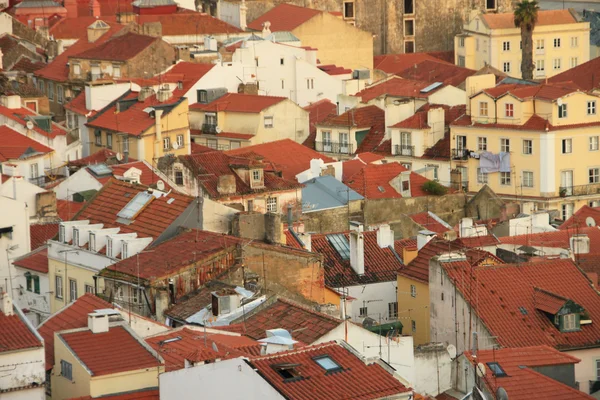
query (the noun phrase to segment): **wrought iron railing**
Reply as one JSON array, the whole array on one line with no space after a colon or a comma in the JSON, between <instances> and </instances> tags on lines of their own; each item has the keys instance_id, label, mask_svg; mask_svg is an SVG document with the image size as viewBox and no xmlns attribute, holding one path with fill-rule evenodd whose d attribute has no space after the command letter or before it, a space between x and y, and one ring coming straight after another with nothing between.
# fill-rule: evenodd
<instances>
[{"instance_id":1,"label":"wrought iron railing","mask_svg":"<svg viewBox=\"0 0 600 400\"><path fill-rule=\"evenodd\" d=\"M354 151L352 143L328 142L315 142L315 150L321 152L340 154L353 154Z\"/></svg>"},{"instance_id":2,"label":"wrought iron railing","mask_svg":"<svg viewBox=\"0 0 600 400\"><path fill-rule=\"evenodd\" d=\"M466 160L468 159L469 151L465 149L452 149L452 159L455 160Z\"/></svg>"},{"instance_id":3,"label":"wrought iron railing","mask_svg":"<svg viewBox=\"0 0 600 400\"><path fill-rule=\"evenodd\" d=\"M203 124L202 125L202 133L209 134L216 134L217 132L217 125L215 124L209 124L205 123Z\"/></svg>"},{"instance_id":4,"label":"wrought iron railing","mask_svg":"<svg viewBox=\"0 0 600 400\"><path fill-rule=\"evenodd\" d=\"M415 146L405 145L395 145L394 148L394 155L408 156L412 156L411 157L415 155Z\"/></svg>"},{"instance_id":5,"label":"wrought iron railing","mask_svg":"<svg viewBox=\"0 0 600 400\"><path fill-rule=\"evenodd\" d=\"M594 195L600 194L600 183L589 183L591 184L581 185L561 186L559 189L559 197L577 196Z\"/></svg>"}]
</instances>

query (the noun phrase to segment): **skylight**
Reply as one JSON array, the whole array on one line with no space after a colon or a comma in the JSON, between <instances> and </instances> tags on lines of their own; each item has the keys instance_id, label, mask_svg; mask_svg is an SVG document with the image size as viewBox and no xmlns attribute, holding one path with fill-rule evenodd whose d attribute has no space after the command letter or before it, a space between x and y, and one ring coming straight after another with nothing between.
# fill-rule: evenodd
<instances>
[{"instance_id":1,"label":"skylight","mask_svg":"<svg viewBox=\"0 0 600 400\"><path fill-rule=\"evenodd\" d=\"M131 220L155 197L148 192L144 191L137 194L117 215L118 217Z\"/></svg>"},{"instance_id":2,"label":"skylight","mask_svg":"<svg viewBox=\"0 0 600 400\"><path fill-rule=\"evenodd\" d=\"M112 169L102 162L101 164L93 164L88 166L88 169L95 175L99 177L102 176L108 175L112 175Z\"/></svg>"},{"instance_id":3,"label":"skylight","mask_svg":"<svg viewBox=\"0 0 600 400\"><path fill-rule=\"evenodd\" d=\"M430 92L435 89L439 87L444 84L441 82L436 82L420 90L421 93L426 93Z\"/></svg>"},{"instance_id":4,"label":"skylight","mask_svg":"<svg viewBox=\"0 0 600 400\"><path fill-rule=\"evenodd\" d=\"M507 376L506 372L504 371L500 365L496 362L491 362L486 364L488 365L488 366L496 378L497 377L503 377Z\"/></svg>"},{"instance_id":5,"label":"skylight","mask_svg":"<svg viewBox=\"0 0 600 400\"><path fill-rule=\"evenodd\" d=\"M322 356L320 357L314 358L314 361L320 366L324 369L329 372L331 371L340 370L341 366L334 361L330 356Z\"/></svg>"},{"instance_id":6,"label":"skylight","mask_svg":"<svg viewBox=\"0 0 600 400\"><path fill-rule=\"evenodd\" d=\"M326 236L331 245L332 245L341 257L342 259L346 260L350 259L350 249L348 239L342 234L332 234Z\"/></svg>"}]
</instances>

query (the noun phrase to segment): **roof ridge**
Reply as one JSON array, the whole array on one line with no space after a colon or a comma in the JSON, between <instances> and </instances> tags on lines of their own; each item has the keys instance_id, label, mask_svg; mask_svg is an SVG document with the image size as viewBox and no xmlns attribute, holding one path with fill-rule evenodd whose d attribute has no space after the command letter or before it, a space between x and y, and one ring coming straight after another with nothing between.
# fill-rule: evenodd
<instances>
[{"instance_id":1,"label":"roof ridge","mask_svg":"<svg viewBox=\"0 0 600 400\"><path fill-rule=\"evenodd\" d=\"M317 311L313 310L308 307L294 301L281 297L278 296L276 301L280 301L287 304L304 310L317 316L337 322L343 322L342 320Z\"/></svg>"},{"instance_id":2,"label":"roof ridge","mask_svg":"<svg viewBox=\"0 0 600 400\"><path fill-rule=\"evenodd\" d=\"M280 358L292 354L303 353L320 349L328 347L337 346L345 348L335 341L326 342L312 345L305 346L298 348L284 351L276 353L270 355L250 357L250 361L259 361Z\"/></svg>"}]
</instances>

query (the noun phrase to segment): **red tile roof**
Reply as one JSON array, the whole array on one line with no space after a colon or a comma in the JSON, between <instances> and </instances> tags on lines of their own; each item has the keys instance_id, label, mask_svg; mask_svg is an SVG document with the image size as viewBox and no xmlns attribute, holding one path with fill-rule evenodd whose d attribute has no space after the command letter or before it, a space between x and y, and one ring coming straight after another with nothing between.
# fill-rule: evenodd
<instances>
[{"instance_id":1,"label":"red tile roof","mask_svg":"<svg viewBox=\"0 0 600 400\"><path fill-rule=\"evenodd\" d=\"M172 189L170 185L162 179L148 163L144 161L135 161L126 163L110 165L114 177L121 179L128 170L135 168L141 171L140 182L143 185L155 187L158 180L163 180L165 187L164 191L168 191ZM97 180L104 184L111 178L109 176L104 178L97 178ZM89 168L87 172L91 172Z\"/></svg>"},{"instance_id":2,"label":"red tile roof","mask_svg":"<svg viewBox=\"0 0 600 400\"><path fill-rule=\"evenodd\" d=\"M597 89L600 85L600 77L597 72L600 68L600 58L593 58L592 60L569 69L548 79L549 82L554 83L573 83L583 90L590 91Z\"/></svg>"},{"instance_id":3,"label":"red tile roof","mask_svg":"<svg viewBox=\"0 0 600 400\"><path fill-rule=\"evenodd\" d=\"M76 160L69 161L69 164L73 166L85 166L93 164L106 163L110 159L116 159L116 154L118 153L108 149L104 148L86 157L81 158Z\"/></svg>"},{"instance_id":4,"label":"red tile roof","mask_svg":"<svg viewBox=\"0 0 600 400\"><path fill-rule=\"evenodd\" d=\"M135 257L130 257L109 266L105 270L118 272L120 276L127 275L136 279L156 280L174 273L181 269L204 259L210 258L220 253L232 252L236 245L244 242L240 238L199 230L191 230L182 233L151 248ZM204 281L210 279L211 269L207 268L199 277Z\"/></svg>"},{"instance_id":5,"label":"red tile roof","mask_svg":"<svg viewBox=\"0 0 600 400\"><path fill-rule=\"evenodd\" d=\"M600 122L594 122L556 126L552 125L546 120L537 114L533 114L523 125L511 124L498 124L492 123L488 124L473 122L470 116L464 115L451 124L453 126L472 126L485 129L509 129L514 130L537 131L545 132L571 129L575 129L600 126Z\"/></svg>"},{"instance_id":6,"label":"red tile roof","mask_svg":"<svg viewBox=\"0 0 600 400\"><path fill-rule=\"evenodd\" d=\"M54 150L14 130L8 126L0 126L0 162L12 160L25 159L35 155L52 153Z\"/></svg>"},{"instance_id":7,"label":"red tile roof","mask_svg":"<svg viewBox=\"0 0 600 400\"><path fill-rule=\"evenodd\" d=\"M319 65L318 68L324 72L325 72L330 75L338 75L351 74L353 70L339 66L331 64L327 65Z\"/></svg>"},{"instance_id":8,"label":"red tile roof","mask_svg":"<svg viewBox=\"0 0 600 400\"><path fill-rule=\"evenodd\" d=\"M141 369L158 367L162 363L140 343L128 330L121 326L111 326L108 332L94 333L90 330L59 334L63 341L83 365L90 371L92 376L100 376Z\"/></svg>"},{"instance_id":9,"label":"red tile roof","mask_svg":"<svg viewBox=\"0 0 600 400\"><path fill-rule=\"evenodd\" d=\"M570 238L575 235L580 234L586 234L590 240L590 249L596 249L600 248L600 229L597 227L583 227L577 229L573 228L551 232L545 232L534 234L503 237L499 238L500 242L504 244L508 244L533 246L544 247L553 247L566 249L570 249Z\"/></svg>"},{"instance_id":10,"label":"red tile roof","mask_svg":"<svg viewBox=\"0 0 600 400\"><path fill-rule=\"evenodd\" d=\"M28 58L23 56L11 67L11 71L18 71L28 73L32 73L46 66L46 64L42 62L38 61L33 61Z\"/></svg>"},{"instance_id":11,"label":"red tile roof","mask_svg":"<svg viewBox=\"0 0 600 400\"><path fill-rule=\"evenodd\" d=\"M120 227L120 233L136 232L139 237L151 237L155 240L181 215L194 200L194 198L172 192L168 195L153 200L138 214L133 222L128 225L117 221L117 215L131 200L137 194L147 189L145 186L127 183L112 178L82 209L73 220L90 220L90 224L103 223L105 228Z\"/></svg>"},{"instance_id":12,"label":"red tile roof","mask_svg":"<svg viewBox=\"0 0 600 400\"><path fill-rule=\"evenodd\" d=\"M190 106L190 110L196 110L212 112L221 112L258 113L283 101L287 100L287 98L281 97L255 95L238 93L229 93L207 104L200 103L196 103Z\"/></svg>"},{"instance_id":13,"label":"red tile roof","mask_svg":"<svg viewBox=\"0 0 600 400\"><path fill-rule=\"evenodd\" d=\"M581 306L592 321L600 317L600 297L581 270L569 259L558 259L531 263L510 264L473 267L464 262L442 263L443 267L462 295L471 305L484 325L502 347L521 347L539 345L546 345L562 350L592 346L597 346L600 335L600 327L596 324L582 325L579 331L562 333L543 312L536 310L535 297L536 288L570 299L575 303ZM472 290L471 282L477 285L477 290ZM525 315L520 308L525 310Z\"/></svg>"},{"instance_id":14,"label":"red tile roof","mask_svg":"<svg viewBox=\"0 0 600 400\"><path fill-rule=\"evenodd\" d=\"M141 25L147 23L156 22L160 22L162 29L162 36L178 36L187 35L194 36L199 35L224 34L240 33L244 32L238 28L210 15L203 13L191 12L187 11L173 14L153 15L139 15L136 22Z\"/></svg>"},{"instance_id":15,"label":"red tile roof","mask_svg":"<svg viewBox=\"0 0 600 400\"><path fill-rule=\"evenodd\" d=\"M84 203L71 201L67 200L57 200L57 209L59 217L64 221L69 221L74 217L77 212L79 212L84 205Z\"/></svg>"},{"instance_id":16,"label":"red tile roof","mask_svg":"<svg viewBox=\"0 0 600 400\"><path fill-rule=\"evenodd\" d=\"M309 116L310 134L303 144L311 149L315 149L316 129L316 125L328 118L337 114L337 105L327 99L323 99L308 105L303 108L309 112Z\"/></svg>"},{"instance_id":17,"label":"red tile roof","mask_svg":"<svg viewBox=\"0 0 600 400\"><path fill-rule=\"evenodd\" d=\"M466 247L472 248L476 248L494 246L498 245L500 242L496 236L492 235L481 235L483 236L464 237L458 238L457 242Z\"/></svg>"},{"instance_id":18,"label":"red tile roof","mask_svg":"<svg viewBox=\"0 0 600 400\"><path fill-rule=\"evenodd\" d=\"M310 168L310 161L313 159L320 159L327 163L336 161L330 157L321 154L313 150L290 139L284 139L267 143L250 146L227 151L225 154L237 156L244 156L250 153L254 153L264 157L263 162L269 162L275 164L278 170L282 172L283 179L296 180L296 175Z\"/></svg>"},{"instance_id":19,"label":"red tile roof","mask_svg":"<svg viewBox=\"0 0 600 400\"><path fill-rule=\"evenodd\" d=\"M52 223L30 224L30 248L33 250L37 249L45 244L49 240L55 237L58 233L58 222L50 222Z\"/></svg>"},{"instance_id":20,"label":"red tile roof","mask_svg":"<svg viewBox=\"0 0 600 400\"><path fill-rule=\"evenodd\" d=\"M537 17L536 26L553 25L568 24L577 23L577 21L569 10L565 9L566 10L539 10L537 13ZM514 18L514 13L487 13L481 15L483 22L491 29L515 29Z\"/></svg>"},{"instance_id":21,"label":"red tile roof","mask_svg":"<svg viewBox=\"0 0 600 400\"><path fill-rule=\"evenodd\" d=\"M91 16L84 16L82 15L77 17L63 18L58 19L49 27L49 34L53 36L56 40L63 39L83 39L87 41L87 28L99 19L110 26L116 25L116 15L105 16L98 18Z\"/></svg>"},{"instance_id":22,"label":"red tile roof","mask_svg":"<svg viewBox=\"0 0 600 400\"><path fill-rule=\"evenodd\" d=\"M450 61L448 61L446 56L443 56L444 59L439 58L439 53L407 53L405 54L387 54L374 56L374 69L378 69L390 74L397 74L423 61L430 60L428 61L446 62L449 64L454 64L454 58Z\"/></svg>"},{"instance_id":23,"label":"red tile roof","mask_svg":"<svg viewBox=\"0 0 600 400\"><path fill-rule=\"evenodd\" d=\"M13 265L30 270L42 273L48 273L48 257L47 246L33 251L25 256L13 261Z\"/></svg>"},{"instance_id":24,"label":"red tile roof","mask_svg":"<svg viewBox=\"0 0 600 400\"><path fill-rule=\"evenodd\" d=\"M271 23L270 28L271 32L284 31L292 31L299 26L321 13L321 11L289 4L280 4L267 12L248 24L248 28L254 30L259 31L263 31L263 23L267 21Z\"/></svg>"},{"instance_id":25,"label":"red tile roof","mask_svg":"<svg viewBox=\"0 0 600 400\"><path fill-rule=\"evenodd\" d=\"M381 160L385 159L386 158L382 156L371 152L362 152L364 153L357 154L356 157L363 161L363 162L368 164L370 163L374 163Z\"/></svg>"},{"instance_id":26,"label":"red tile roof","mask_svg":"<svg viewBox=\"0 0 600 400\"><path fill-rule=\"evenodd\" d=\"M246 316L245 320L241 325L245 327L244 334L255 340L261 339L266 337L266 330L280 328L291 332L293 339L305 344L311 344L341 324L341 320L313 310L307 307L283 298L279 298L274 302L266 306L260 306L254 310L250 316Z\"/></svg>"},{"instance_id":27,"label":"red tile roof","mask_svg":"<svg viewBox=\"0 0 600 400\"><path fill-rule=\"evenodd\" d=\"M185 359L195 362L221 360L260 354L260 343L253 340L246 336L209 332L205 333L199 328L194 329L192 328L185 327L147 338L146 342L164 359L166 372L185 368ZM180 340L164 343L165 340L179 338Z\"/></svg>"},{"instance_id":28,"label":"red tile roof","mask_svg":"<svg viewBox=\"0 0 600 400\"><path fill-rule=\"evenodd\" d=\"M418 111L413 115L404 120L393 125L389 128L397 128L416 129L421 130L426 129L430 129L430 126L428 124L428 113L424 111Z\"/></svg>"},{"instance_id":29,"label":"red tile roof","mask_svg":"<svg viewBox=\"0 0 600 400\"><path fill-rule=\"evenodd\" d=\"M86 105L86 100L85 91L83 91L69 102L64 105L65 109L72 111L78 114L83 115L88 117L92 117L96 114L97 110L87 110Z\"/></svg>"},{"instance_id":30,"label":"red tile roof","mask_svg":"<svg viewBox=\"0 0 600 400\"><path fill-rule=\"evenodd\" d=\"M485 89L482 91L494 98L498 98L508 94L509 94L521 100L528 99L554 100L580 90L575 86L562 83L554 83L552 84L531 85L509 84L504 84L496 86L492 88Z\"/></svg>"},{"instance_id":31,"label":"red tile roof","mask_svg":"<svg viewBox=\"0 0 600 400\"><path fill-rule=\"evenodd\" d=\"M211 148L203 145L198 144L192 141L191 144L191 154L199 154L213 151L215 150Z\"/></svg>"},{"instance_id":32,"label":"red tile roof","mask_svg":"<svg viewBox=\"0 0 600 400\"><path fill-rule=\"evenodd\" d=\"M332 116L326 119L317 125L322 126L350 127L360 129L370 129L355 151L355 153L369 152L374 150L378 146L379 146L385 135L385 111L374 105L370 105L363 107L349 110L342 114L337 116Z\"/></svg>"},{"instance_id":33,"label":"red tile roof","mask_svg":"<svg viewBox=\"0 0 600 400\"><path fill-rule=\"evenodd\" d=\"M153 44L161 40L160 38L138 34L129 32L123 35L115 36L107 41L82 52L72 55L71 58L80 59L108 60L115 61L126 61L136 56Z\"/></svg>"},{"instance_id":34,"label":"red tile roof","mask_svg":"<svg viewBox=\"0 0 600 400\"><path fill-rule=\"evenodd\" d=\"M328 400L355 399L365 400L370 399L381 399L410 391L381 366L375 363L368 364L349 350L334 342L329 342L322 344L251 359L251 363L268 382L287 398L294 399ZM297 380L289 382L273 367L280 364L297 365L294 369L301 377ZM336 372L328 372L314 360L321 356L327 356L340 366L341 370Z\"/></svg>"},{"instance_id":35,"label":"red tile roof","mask_svg":"<svg viewBox=\"0 0 600 400\"><path fill-rule=\"evenodd\" d=\"M573 228L578 228L590 226L600 226L600 207L589 207L588 205L584 205L578 210L558 228L562 230ZM588 225L588 223L593 223L593 225Z\"/></svg>"},{"instance_id":36,"label":"red tile roof","mask_svg":"<svg viewBox=\"0 0 600 400\"><path fill-rule=\"evenodd\" d=\"M75 398L69 400L90 400L99 399L122 400L159 400L159 389L144 389L144 390L106 395L102 395L101 397L95 397L87 396Z\"/></svg>"},{"instance_id":37,"label":"red tile roof","mask_svg":"<svg viewBox=\"0 0 600 400\"><path fill-rule=\"evenodd\" d=\"M452 230L452 227L443 224L433 217L431 212L425 212L409 215L409 219L410 218L416 223L428 230L436 233L441 234L446 232Z\"/></svg>"},{"instance_id":38,"label":"red tile roof","mask_svg":"<svg viewBox=\"0 0 600 400\"><path fill-rule=\"evenodd\" d=\"M536 287L533 294L534 300L534 308L554 315L570 300L556 294Z\"/></svg>"},{"instance_id":39,"label":"red tile roof","mask_svg":"<svg viewBox=\"0 0 600 400\"><path fill-rule=\"evenodd\" d=\"M377 82L353 95L353 96L361 98L362 103L366 103L380 96L385 95L397 97L405 97L426 98L440 89L435 89L427 93L421 93L421 90L430 85L429 82L406 79L393 76L388 79Z\"/></svg>"},{"instance_id":40,"label":"red tile roof","mask_svg":"<svg viewBox=\"0 0 600 400\"><path fill-rule=\"evenodd\" d=\"M368 199L399 198L403 197L400 193L393 188L390 182L403 172L409 170L398 163L393 162L385 164L369 164L362 167L359 172L347 179L344 179L344 183L361 195ZM410 181L411 197L429 196L422 188L423 184L430 180L414 172L410 172Z\"/></svg>"},{"instance_id":41,"label":"red tile roof","mask_svg":"<svg viewBox=\"0 0 600 400\"><path fill-rule=\"evenodd\" d=\"M461 67L437 60L426 60L395 74L406 79L418 80L432 83L437 82L441 82L447 85L451 85L456 87L463 83L470 76L474 75L476 71Z\"/></svg>"},{"instance_id":42,"label":"red tile roof","mask_svg":"<svg viewBox=\"0 0 600 400\"><path fill-rule=\"evenodd\" d=\"M476 359L469 351L465 355L474 367L479 363L485 363L497 362L507 375L497 379L490 368L486 368L485 383L491 393L495 393L499 385L505 389L510 399L527 400L534 398L550 398L559 400L592 399L593 397L546 376L534 370L538 368L576 364L581 360L547 346L535 346L520 348L508 348L492 350L478 350Z\"/></svg>"},{"instance_id":43,"label":"red tile roof","mask_svg":"<svg viewBox=\"0 0 600 400\"><path fill-rule=\"evenodd\" d=\"M0 311L0 353L19 350L43 347L43 344L16 312L9 316Z\"/></svg>"},{"instance_id":44,"label":"red tile roof","mask_svg":"<svg viewBox=\"0 0 600 400\"><path fill-rule=\"evenodd\" d=\"M91 294L86 294L78 298L75 302L71 303L45 320L38 328L38 332L44 339L46 358L46 372L54 367L54 333L65 330L86 327L88 322L88 314L96 310L101 309L112 308L111 304Z\"/></svg>"},{"instance_id":45,"label":"red tile roof","mask_svg":"<svg viewBox=\"0 0 600 400\"><path fill-rule=\"evenodd\" d=\"M364 241L364 275L358 275L351 266L349 258L344 260L328 239L329 234L320 234L312 235L311 240L311 245L312 251L322 254L324 258L325 282L327 286L335 288L346 286L360 285L381 282L396 281L398 272L403 268L402 257L402 248L404 247L400 241L394 241L394 252L389 248L382 248L378 245L377 238L377 231L368 231L363 233ZM340 233L345 237L346 241L350 241L348 233Z\"/></svg>"}]
</instances>

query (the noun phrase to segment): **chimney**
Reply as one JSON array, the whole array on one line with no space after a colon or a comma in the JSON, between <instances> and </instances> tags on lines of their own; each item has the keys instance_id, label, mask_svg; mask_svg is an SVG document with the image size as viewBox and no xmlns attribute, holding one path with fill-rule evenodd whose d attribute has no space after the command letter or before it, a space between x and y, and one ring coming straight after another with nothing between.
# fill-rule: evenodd
<instances>
[{"instance_id":1,"label":"chimney","mask_svg":"<svg viewBox=\"0 0 600 400\"><path fill-rule=\"evenodd\" d=\"M3 291L0 295L0 310L3 314L7 316L11 316L14 315L13 305L12 300L8 293L4 292Z\"/></svg>"},{"instance_id":2,"label":"chimney","mask_svg":"<svg viewBox=\"0 0 600 400\"><path fill-rule=\"evenodd\" d=\"M279 328L275 329L266 330L266 338L258 340L261 342L261 355L273 354L294 349L294 345L299 342L292 339L290 332L284 329Z\"/></svg>"},{"instance_id":3,"label":"chimney","mask_svg":"<svg viewBox=\"0 0 600 400\"><path fill-rule=\"evenodd\" d=\"M385 225L381 225L377 231L377 242L380 248L386 248L394 245L394 233L388 224L383 224Z\"/></svg>"},{"instance_id":4,"label":"chimney","mask_svg":"<svg viewBox=\"0 0 600 400\"><path fill-rule=\"evenodd\" d=\"M4 95L0 97L0 105L1 105L9 109L20 109L21 107L21 99L19 95Z\"/></svg>"},{"instance_id":5,"label":"chimney","mask_svg":"<svg viewBox=\"0 0 600 400\"><path fill-rule=\"evenodd\" d=\"M402 260L403 260L404 265L407 265L415 259L418 255L418 253L417 246L408 246L403 248Z\"/></svg>"},{"instance_id":6,"label":"chimney","mask_svg":"<svg viewBox=\"0 0 600 400\"><path fill-rule=\"evenodd\" d=\"M64 3L64 8L66 9L67 13L67 18L75 18L78 16L77 7L77 1L75 0L65 0Z\"/></svg>"},{"instance_id":7,"label":"chimney","mask_svg":"<svg viewBox=\"0 0 600 400\"><path fill-rule=\"evenodd\" d=\"M573 254L588 254L590 251L590 240L587 234L575 234L570 239L570 246Z\"/></svg>"},{"instance_id":8,"label":"chimney","mask_svg":"<svg viewBox=\"0 0 600 400\"><path fill-rule=\"evenodd\" d=\"M271 34L270 25L271 27L271 23L270 21L266 21L263 23L263 27L262 34L263 38Z\"/></svg>"},{"instance_id":9,"label":"chimney","mask_svg":"<svg viewBox=\"0 0 600 400\"><path fill-rule=\"evenodd\" d=\"M218 177L217 188L217 192L221 195L232 194L236 193L236 183L235 176L231 174L227 175L222 175Z\"/></svg>"},{"instance_id":10,"label":"chimney","mask_svg":"<svg viewBox=\"0 0 600 400\"><path fill-rule=\"evenodd\" d=\"M99 0L91 0L90 3L90 12L91 16L93 16L97 18L101 15L100 5L98 1Z\"/></svg>"},{"instance_id":11,"label":"chimney","mask_svg":"<svg viewBox=\"0 0 600 400\"><path fill-rule=\"evenodd\" d=\"M467 218L462 218L459 223L459 237L469 237L471 233L470 231L472 230L473 226L473 219L471 218L465 217Z\"/></svg>"},{"instance_id":12,"label":"chimney","mask_svg":"<svg viewBox=\"0 0 600 400\"><path fill-rule=\"evenodd\" d=\"M352 231L349 233L350 241L350 262L351 266L358 275L364 275L365 272L364 267L364 235L362 230L362 226L361 224L359 230Z\"/></svg>"},{"instance_id":13,"label":"chimney","mask_svg":"<svg viewBox=\"0 0 600 400\"><path fill-rule=\"evenodd\" d=\"M426 230L422 230L418 232L417 239L417 251L419 251L430 241L436 236L435 232L430 231Z\"/></svg>"},{"instance_id":14,"label":"chimney","mask_svg":"<svg viewBox=\"0 0 600 400\"><path fill-rule=\"evenodd\" d=\"M172 94L171 90L169 89L168 85L166 85L160 89L159 90L157 94L157 100L160 102L165 102L171 98Z\"/></svg>"},{"instance_id":15,"label":"chimney","mask_svg":"<svg viewBox=\"0 0 600 400\"><path fill-rule=\"evenodd\" d=\"M162 146L162 132L161 119L163 112L164 111L160 109L156 109L154 110L155 120L155 130L156 140L159 144L159 146Z\"/></svg>"},{"instance_id":16,"label":"chimney","mask_svg":"<svg viewBox=\"0 0 600 400\"><path fill-rule=\"evenodd\" d=\"M142 87L138 95L138 101L142 102L146 100L147 98L152 97L155 93L153 88L151 87Z\"/></svg>"},{"instance_id":17,"label":"chimney","mask_svg":"<svg viewBox=\"0 0 600 400\"><path fill-rule=\"evenodd\" d=\"M88 328L95 334L100 333L104 333L109 331L109 321L108 314L101 314L96 312L88 313Z\"/></svg>"},{"instance_id":18,"label":"chimney","mask_svg":"<svg viewBox=\"0 0 600 400\"><path fill-rule=\"evenodd\" d=\"M310 252L312 251L312 243L311 234L309 233L297 233L297 235L304 245L304 249Z\"/></svg>"},{"instance_id":19,"label":"chimney","mask_svg":"<svg viewBox=\"0 0 600 400\"><path fill-rule=\"evenodd\" d=\"M242 0L242 1L239 8L239 15L240 19L239 28L243 31L245 31L247 27L247 8L245 0Z\"/></svg>"}]
</instances>

